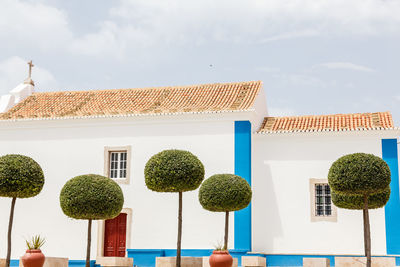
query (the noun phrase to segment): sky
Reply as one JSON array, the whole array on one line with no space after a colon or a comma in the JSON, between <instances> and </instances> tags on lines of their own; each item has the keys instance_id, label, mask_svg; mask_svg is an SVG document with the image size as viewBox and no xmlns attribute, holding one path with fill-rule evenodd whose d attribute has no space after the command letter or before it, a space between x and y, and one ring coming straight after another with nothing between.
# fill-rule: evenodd
<instances>
[{"instance_id":1,"label":"sky","mask_svg":"<svg viewBox=\"0 0 400 267\"><path fill-rule=\"evenodd\" d=\"M0 0L0 95L6 94L27 77L28 68L26 62L32 59L35 65L32 76L38 92L50 91L131 88L261 80L266 93L269 115L275 116L308 115L392 111L396 126L400 125L400 0L175 0L4 0Z\"/></svg>"}]
</instances>

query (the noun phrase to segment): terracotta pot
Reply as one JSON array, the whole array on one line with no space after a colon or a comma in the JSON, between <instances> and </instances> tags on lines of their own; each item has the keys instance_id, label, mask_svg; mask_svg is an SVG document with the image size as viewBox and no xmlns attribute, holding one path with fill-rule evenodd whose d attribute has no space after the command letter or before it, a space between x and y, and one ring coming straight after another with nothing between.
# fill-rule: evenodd
<instances>
[{"instance_id":1,"label":"terracotta pot","mask_svg":"<svg viewBox=\"0 0 400 267\"><path fill-rule=\"evenodd\" d=\"M212 255L210 256L209 261L211 267L232 267L233 262L233 258L232 257L229 253L228 251L218 251L214 250Z\"/></svg>"},{"instance_id":2,"label":"terracotta pot","mask_svg":"<svg viewBox=\"0 0 400 267\"><path fill-rule=\"evenodd\" d=\"M43 253L42 253L40 249L34 249L32 250L26 250L26 252L21 258L22 262L24 267L41 267L43 266L45 261L45 257Z\"/></svg>"}]
</instances>

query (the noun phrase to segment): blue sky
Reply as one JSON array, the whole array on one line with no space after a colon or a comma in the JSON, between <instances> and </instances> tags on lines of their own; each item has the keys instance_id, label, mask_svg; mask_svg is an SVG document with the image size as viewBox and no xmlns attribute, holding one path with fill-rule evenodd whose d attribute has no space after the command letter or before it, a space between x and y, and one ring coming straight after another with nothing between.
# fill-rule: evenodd
<instances>
[{"instance_id":1,"label":"blue sky","mask_svg":"<svg viewBox=\"0 0 400 267\"><path fill-rule=\"evenodd\" d=\"M1 0L0 6L0 94L5 94L26 78L27 72L26 60L33 59L35 66L33 76L37 91L79 90L146 87L255 80L263 80L270 115L296 115L391 111L399 127L400 121L400 0L248 0L244 1L228 0L113 0L64 1L60 0Z\"/></svg>"}]
</instances>

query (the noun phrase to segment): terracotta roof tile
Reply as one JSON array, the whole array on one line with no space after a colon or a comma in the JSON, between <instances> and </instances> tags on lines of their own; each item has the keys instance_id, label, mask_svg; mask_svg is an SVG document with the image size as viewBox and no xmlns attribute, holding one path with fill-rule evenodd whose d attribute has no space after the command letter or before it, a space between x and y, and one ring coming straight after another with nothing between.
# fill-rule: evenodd
<instances>
[{"instance_id":1,"label":"terracotta roof tile","mask_svg":"<svg viewBox=\"0 0 400 267\"><path fill-rule=\"evenodd\" d=\"M274 133L297 132L308 132L331 131L349 131L362 130L385 129L394 129L394 126L391 113L389 112L378 112L374 113L366 113L344 114L325 115L303 116L279 117L265 117L261 127L257 133Z\"/></svg>"},{"instance_id":2,"label":"terracotta roof tile","mask_svg":"<svg viewBox=\"0 0 400 267\"><path fill-rule=\"evenodd\" d=\"M71 91L36 93L33 94L7 112L0 114L0 120L70 117L95 116L107 115L148 114L182 113L189 112L216 112L245 111L251 109L259 92L262 87L262 81L253 81L249 82L205 84L201 85L172 87L168 87L133 89L120 89L89 91Z\"/></svg>"}]
</instances>

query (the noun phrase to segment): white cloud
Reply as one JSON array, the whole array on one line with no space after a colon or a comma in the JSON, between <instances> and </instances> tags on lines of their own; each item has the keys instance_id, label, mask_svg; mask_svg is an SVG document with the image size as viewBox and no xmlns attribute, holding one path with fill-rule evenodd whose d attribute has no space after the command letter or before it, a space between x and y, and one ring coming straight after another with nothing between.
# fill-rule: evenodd
<instances>
[{"instance_id":1,"label":"white cloud","mask_svg":"<svg viewBox=\"0 0 400 267\"><path fill-rule=\"evenodd\" d=\"M109 18L102 24L97 32L90 33L74 42L74 50L86 54L94 54L111 53L115 50L119 53L124 53L128 47L144 47L163 44L179 45L184 44L198 45L211 41L245 43L261 43L316 36L336 36L379 35L400 32L400 1L394 0L346 0L326 1L304 0L250 0L246 1L232 0L169 0L121 0L115 7L110 10Z\"/></svg>"},{"instance_id":2,"label":"white cloud","mask_svg":"<svg viewBox=\"0 0 400 267\"><path fill-rule=\"evenodd\" d=\"M37 1L5 0L0 0L0 40L5 43L2 44L3 46L9 44L13 46L19 45L33 47L38 47L41 49L46 50L50 48L59 48L59 46L64 46L72 38L72 34L69 29L66 15L59 9L41 3Z\"/></svg>"},{"instance_id":3,"label":"white cloud","mask_svg":"<svg viewBox=\"0 0 400 267\"><path fill-rule=\"evenodd\" d=\"M319 32L315 30L307 29L309 30L305 30L294 32L288 32L276 35L261 39L259 42L261 43L265 43L277 41L286 40L297 38L311 37L319 35Z\"/></svg>"},{"instance_id":4,"label":"white cloud","mask_svg":"<svg viewBox=\"0 0 400 267\"><path fill-rule=\"evenodd\" d=\"M361 65L356 64L349 62L327 62L325 63L319 64L313 67L313 69L317 68L321 68L348 70L358 71L365 72L375 72L375 70L371 68Z\"/></svg>"},{"instance_id":5,"label":"white cloud","mask_svg":"<svg viewBox=\"0 0 400 267\"><path fill-rule=\"evenodd\" d=\"M50 48L59 51L92 56L106 56L122 58L130 51L135 51L153 46L178 45L199 45L211 42L236 43L266 43L292 39L319 36L331 37L336 36L382 35L387 34L400 33L400 0L344 0L326 1L304 0L204 0L200 1L196 0L126 0L114 1L115 5L95 30L79 36L74 35L69 24L69 19L64 11L43 1L0 0L0 40L5 40L6 44L36 47L46 51ZM84 14L83 10L76 10Z\"/></svg>"},{"instance_id":6,"label":"white cloud","mask_svg":"<svg viewBox=\"0 0 400 267\"><path fill-rule=\"evenodd\" d=\"M28 74L28 68L27 61L19 57L14 56L0 62L0 96L6 94L27 78ZM39 66L34 66L32 72L32 78L34 81L36 87L45 88L57 88L57 82L53 75L47 70Z\"/></svg>"},{"instance_id":7,"label":"white cloud","mask_svg":"<svg viewBox=\"0 0 400 267\"><path fill-rule=\"evenodd\" d=\"M107 21L103 23L99 32L87 34L82 37L76 39L71 42L70 50L77 53L91 56L96 55L100 55L104 56L104 53L108 53L115 56L120 57L122 56L122 52L125 42L123 39L119 39L119 29L112 21Z\"/></svg>"}]
</instances>

